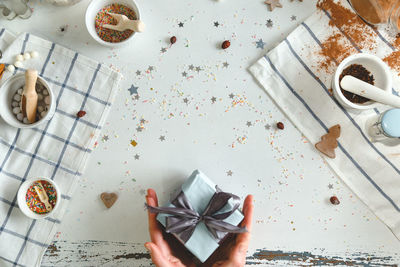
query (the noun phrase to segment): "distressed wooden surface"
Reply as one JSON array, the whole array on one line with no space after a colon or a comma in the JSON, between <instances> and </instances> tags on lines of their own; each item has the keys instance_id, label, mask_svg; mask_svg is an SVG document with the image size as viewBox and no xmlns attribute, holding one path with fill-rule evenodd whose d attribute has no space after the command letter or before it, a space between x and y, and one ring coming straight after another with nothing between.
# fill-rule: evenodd
<instances>
[{"instance_id":1,"label":"distressed wooden surface","mask_svg":"<svg viewBox=\"0 0 400 267\"><path fill-rule=\"evenodd\" d=\"M107 241L86 240L73 242L60 240L54 242L48 249L42 261L42 267L55 266L142 266L151 266L150 256L144 248L142 243L115 242ZM375 266L397 266L400 261L400 253L374 252L375 253L338 251L334 253L319 249L309 252L259 249L252 253L250 251L247 260L247 265L272 266L270 265L281 266Z\"/></svg>"}]
</instances>

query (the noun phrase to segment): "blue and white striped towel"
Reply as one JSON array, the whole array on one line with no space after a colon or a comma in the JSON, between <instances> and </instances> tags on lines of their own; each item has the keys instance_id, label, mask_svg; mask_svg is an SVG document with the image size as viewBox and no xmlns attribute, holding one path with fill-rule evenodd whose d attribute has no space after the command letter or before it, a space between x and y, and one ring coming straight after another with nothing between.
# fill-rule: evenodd
<instances>
[{"instance_id":1,"label":"blue and white striped towel","mask_svg":"<svg viewBox=\"0 0 400 267\"><path fill-rule=\"evenodd\" d=\"M319 141L321 136L327 132L328 128L339 123L343 132L339 140L339 146L336 150L336 159L325 159L332 168L360 198L390 229L400 240L400 166L399 145L390 147L379 143L372 143L368 137L364 126L366 118L370 117L372 113L385 111L387 106L357 114L345 109L337 103L329 91L335 66L328 70L318 67L322 59L318 54L322 48L324 41L330 36L338 34L337 39L341 39L353 54L363 51L346 32L350 28L344 29L334 23L334 12L330 10L318 9L315 13L295 29L285 40L250 67L250 71L260 83L269 95L308 139L313 144ZM364 50L383 58L395 50L392 38L365 24L363 30L372 36L372 46ZM395 90L400 87L397 73L393 72ZM351 10L346 0L340 4Z\"/></svg>"},{"instance_id":2,"label":"blue and white striped towel","mask_svg":"<svg viewBox=\"0 0 400 267\"><path fill-rule=\"evenodd\" d=\"M0 266L39 266L43 255L51 242L58 226L69 203L75 187L84 170L94 144L108 115L111 104L116 94L121 75L107 67L66 48L27 33L16 36L4 29L0 29L0 49L4 52L1 62L12 63L16 55L23 52L38 51L39 57L24 62L24 68L35 68L43 78L47 81L54 92L57 100L57 107L53 119L37 128L31 129L17 129L9 126L0 118ZM43 220L32 220L23 215L17 205L17 192L21 183L27 179L36 177L47 177L55 180L62 192L62 196L59 209L50 217ZM77 119L76 115L79 110L84 110L88 113L83 118ZM6 72L2 80L8 79L13 73ZM14 74L24 70L17 69Z\"/></svg>"}]
</instances>

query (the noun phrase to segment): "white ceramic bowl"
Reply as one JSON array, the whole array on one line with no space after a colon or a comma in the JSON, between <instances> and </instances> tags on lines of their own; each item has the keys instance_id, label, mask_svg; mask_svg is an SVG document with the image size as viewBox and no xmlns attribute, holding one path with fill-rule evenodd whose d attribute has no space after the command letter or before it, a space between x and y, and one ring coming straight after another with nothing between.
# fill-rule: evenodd
<instances>
[{"instance_id":1,"label":"white ceramic bowl","mask_svg":"<svg viewBox=\"0 0 400 267\"><path fill-rule=\"evenodd\" d=\"M33 178L35 179L30 179L25 181L19 188L17 197L18 205L21 211L27 216L33 219L42 219L47 217L54 213L58 207L61 201L61 192L59 188L56 183L52 180L47 178ZM50 212L43 214L39 214L35 213L31 210L29 208L26 203L26 195L28 188L36 181L40 181L38 180L43 180L49 182L55 189L57 194L57 198L56 203L54 207Z\"/></svg>"},{"instance_id":2,"label":"white ceramic bowl","mask_svg":"<svg viewBox=\"0 0 400 267\"><path fill-rule=\"evenodd\" d=\"M339 84L339 78L343 70L350 65L354 64L358 64L363 66L369 71L370 71L374 78L374 85L386 91L391 93L392 89L392 79L390 71L388 66L379 58L373 55L364 53L359 53L346 58L339 64L332 80L332 84L333 92L335 97L341 105L347 108L353 109L357 109L362 110L374 108L379 104L371 100L362 104L354 103L350 101L345 97L341 91Z\"/></svg>"},{"instance_id":3,"label":"white ceramic bowl","mask_svg":"<svg viewBox=\"0 0 400 267\"><path fill-rule=\"evenodd\" d=\"M6 123L14 127L19 128L31 128L36 127L41 124L49 120L53 117L55 111L56 105L55 97L51 89L45 80L39 76L38 77L37 81L44 85L49 93L50 99L50 106L48 111L46 115L41 119L34 123L30 124L25 124L17 119L13 113L11 104L16 91L25 85L25 74L21 73L13 76L8 79L1 85L0 90L0 115Z\"/></svg>"},{"instance_id":4,"label":"white ceramic bowl","mask_svg":"<svg viewBox=\"0 0 400 267\"><path fill-rule=\"evenodd\" d=\"M98 12L104 7L111 4L116 3L124 5L130 8L134 11L136 15L136 19L139 20L140 16L139 10L136 4L133 0L92 0L88 6L86 12L85 17L85 21L86 27L88 31L92 38L102 45L112 47L116 47L121 46L129 42L135 36L135 31L126 39L120 42L115 43L107 42L101 39L98 35L95 29L95 18Z\"/></svg>"}]
</instances>

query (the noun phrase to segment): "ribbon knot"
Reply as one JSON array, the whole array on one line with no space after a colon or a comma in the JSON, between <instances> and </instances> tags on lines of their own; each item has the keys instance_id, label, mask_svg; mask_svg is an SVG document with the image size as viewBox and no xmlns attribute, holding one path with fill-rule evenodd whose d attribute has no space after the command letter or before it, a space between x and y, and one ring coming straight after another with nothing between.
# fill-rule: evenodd
<instances>
[{"instance_id":1,"label":"ribbon knot","mask_svg":"<svg viewBox=\"0 0 400 267\"><path fill-rule=\"evenodd\" d=\"M171 215L166 217L166 232L177 234L181 240L185 243L190 239L198 223L203 222L211 234L218 240L222 239L226 233L242 233L247 231L246 228L236 226L223 221L236 211L240 205L240 200L238 196L217 190L217 191L213 196L202 214L199 214L191 205L183 191L171 202L176 207L155 207L145 204L151 213L161 213ZM233 207L229 210L223 213L221 210L227 203L231 198L233 202Z\"/></svg>"}]
</instances>

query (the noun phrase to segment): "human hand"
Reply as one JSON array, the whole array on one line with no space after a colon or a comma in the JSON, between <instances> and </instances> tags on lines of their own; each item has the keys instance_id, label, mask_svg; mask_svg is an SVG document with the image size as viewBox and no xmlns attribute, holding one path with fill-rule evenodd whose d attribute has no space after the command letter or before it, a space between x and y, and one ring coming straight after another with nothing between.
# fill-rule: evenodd
<instances>
[{"instance_id":1,"label":"human hand","mask_svg":"<svg viewBox=\"0 0 400 267\"><path fill-rule=\"evenodd\" d=\"M235 239L227 245L223 244L220 247L202 266L223 267L241 267L245 266L247 252L250 241L251 231L252 227L253 209L254 211L253 197L252 195L248 195L245 200L243 206L243 210L244 218L240 226L242 227L246 227L247 231L243 233L237 234ZM214 258L225 259L216 261L217 260ZM223 251L218 251L221 249Z\"/></svg>"},{"instance_id":2,"label":"human hand","mask_svg":"<svg viewBox=\"0 0 400 267\"><path fill-rule=\"evenodd\" d=\"M156 214L148 212L149 226L151 241L144 244L146 248L150 252L153 263L158 267L173 267L196 266L195 259L181 244L177 244L177 240L173 239L167 241L163 235L163 231L159 226L156 219ZM245 198L243 209L244 219L240 225L247 228L248 232L238 234L232 245L223 247L217 250L203 265L203 266L224 267L240 267L245 265L246 255L250 239L250 233L253 214L253 196L250 195ZM146 198L147 205L158 207L158 201L156 193L153 189L149 189ZM225 260L215 260L221 258ZM174 245L179 247L175 249ZM224 253L220 251L224 249Z\"/></svg>"}]
</instances>

